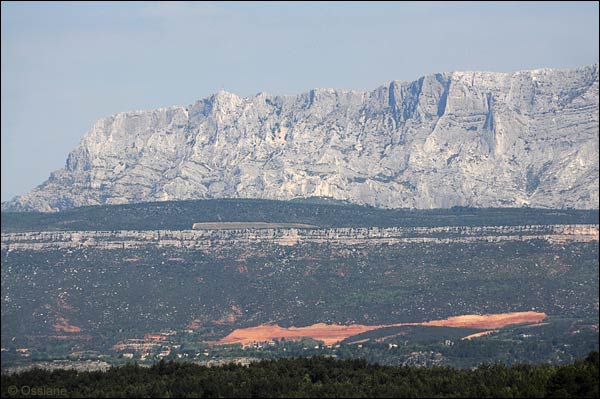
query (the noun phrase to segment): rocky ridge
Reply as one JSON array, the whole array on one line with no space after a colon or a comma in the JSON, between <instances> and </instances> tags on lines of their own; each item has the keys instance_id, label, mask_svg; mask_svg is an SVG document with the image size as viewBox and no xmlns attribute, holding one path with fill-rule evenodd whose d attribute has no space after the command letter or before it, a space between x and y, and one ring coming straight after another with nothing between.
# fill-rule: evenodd
<instances>
[{"instance_id":1,"label":"rocky ridge","mask_svg":"<svg viewBox=\"0 0 600 399\"><path fill-rule=\"evenodd\" d=\"M207 198L243 198L288 199L318 196L389 208L442 208L455 206L494 207L598 208L599 190L599 95L598 64L571 70L542 69L509 73L481 72L457 72L429 75L412 82L393 81L370 92L317 89L295 96L279 96L262 93L246 99L224 91L190 105L121 113L100 119L69 155L64 168L52 173L48 180L29 193L2 204L2 210L31 211L57 211L77 206Z\"/></svg>"},{"instance_id":2,"label":"rocky ridge","mask_svg":"<svg viewBox=\"0 0 600 399\"><path fill-rule=\"evenodd\" d=\"M380 228L379 227L314 229L280 228L272 229L190 230L100 231L85 231L1 233L1 251L40 251L52 249L65 249L92 248L108 250L113 249L129 249L149 246L161 248L170 247L206 250L212 253L220 248L230 248L232 243L237 247L246 247L250 249L258 243L291 246L315 243L344 246L367 246L421 243L434 243L438 244L484 242L544 240L553 243L563 243L569 241L582 242L599 241L599 225L586 225L574 224L568 225L487 226L481 227L456 226L452 227Z\"/></svg>"}]
</instances>

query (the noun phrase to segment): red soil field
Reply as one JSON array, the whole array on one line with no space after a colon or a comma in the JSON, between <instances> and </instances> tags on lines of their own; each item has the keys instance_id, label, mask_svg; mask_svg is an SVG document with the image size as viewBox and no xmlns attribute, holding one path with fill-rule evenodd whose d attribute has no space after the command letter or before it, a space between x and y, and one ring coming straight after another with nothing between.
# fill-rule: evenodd
<instances>
[{"instance_id":1,"label":"red soil field","mask_svg":"<svg viewBox=\"0 0 600 399\"><path fill-rule=\"evenodd\" d=\"M460 339L463 340L471 340L471 339L487 335L498 332L498 330L488 330L480 332L472 334L471 334Z\"/></svg>"},{"instance_id":2,"label":"red soil field","mask_svg":"<svg viewBox=\"0 0 600 399\"><path fill-rule=\"evenodd\" d=\"M422 323L419 325L430 326L460 327L467 328L478 328L491 329L503 327L507 325L523 323L536 323L546 318L548 316L544 313L530 312L520 312L496 314L478 315L465 315L452 317L442 320L438 320Z\"/></svg>"},{"instance_id":3,"label":"red soil field","mask_svg":"<svg viewBox=\"0 0 600 399\"><path fill-rule=\"evenodd\" d=\"M225 337L215 343L218 344L226 344L239 343L244 345L256 342L262 342L282 338L292 340L307 337L322 341L327 345L335 344L347 338L364 332L381 328L411 325L457 327L492 329L500 328L511 324L528 323L536 323L548 317L545 313L531 312L514 312L512 313L477 315L465 315L452 317L442 320L417 323L402 323L387 325L362 325L358 324L350 325L331 325L320 323L304 327L292 327L286 328L275 325L263 325L235 330Z\"/></svg>"},{"instance_id":4,"label":"red soil field","mask_svg":"<svg viewBox=\"0 0 600 399\"><path fill-rule=\"evenodd\" d=\"M68 320L67 320L63 317L58 317L57 319L57 323L53 325L53 330L57 332L78 333L82 331L79 327L72 325L69 324Z\"/></svg>"}]
</instances>

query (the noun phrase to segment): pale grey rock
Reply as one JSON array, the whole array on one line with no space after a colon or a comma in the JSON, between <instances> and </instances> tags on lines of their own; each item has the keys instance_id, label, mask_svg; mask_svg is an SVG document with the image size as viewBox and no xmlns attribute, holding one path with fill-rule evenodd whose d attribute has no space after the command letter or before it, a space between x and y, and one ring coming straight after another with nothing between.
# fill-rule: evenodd
<instances>
[{"instance_id":1,"label":"pale grey rock","mask_svg":"<svg viewBox=\"0 0 600 399\"><path fill-rule=\"evenodd\" d=\"M599 82L597 64L573 70L542 69L512 73L458 72L429 75L411 83L394 81L369 92L318 89L296 96L276 96L262 93L246 99L224 91L186 107L177 106L149 111L126 112L100 119L68 157L65 168L52 173L49 179L31 192L2 204L2 209L54 211L85 205L228 197L282 199L321 196L381 207L433 208L459 206L496 207L598 208L599 172Z\"/></svg>"}]
</instances>

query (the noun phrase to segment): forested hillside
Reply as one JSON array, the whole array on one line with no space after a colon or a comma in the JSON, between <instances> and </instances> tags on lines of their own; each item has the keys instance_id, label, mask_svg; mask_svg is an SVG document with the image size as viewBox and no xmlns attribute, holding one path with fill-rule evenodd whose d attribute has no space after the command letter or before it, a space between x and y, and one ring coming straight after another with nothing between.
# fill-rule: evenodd
<instances>
[{"instance_id":1,"label":"forested hillside","mask_svg":"<svg viewBox=\"0 0 600 399\"><path fill-rule=\"evenodd\" d=\"M447 209L422 210L412 209L382 209L365 206L346 204L337 201L315 198L310 200L280 201L245 199L232 199L156 202L122 205L82 207L55 213L25 212L2 212L2 232L81 230L149 230L162 229L173 230L190 229L195 222L250 222L301 223L324 227L401 227L420 226L424 227L443 226L501 226L567 224L598 224L599 211L595 210L512 208L492 208L482 209L458 207Z\"/></svg>"}]
</instances>

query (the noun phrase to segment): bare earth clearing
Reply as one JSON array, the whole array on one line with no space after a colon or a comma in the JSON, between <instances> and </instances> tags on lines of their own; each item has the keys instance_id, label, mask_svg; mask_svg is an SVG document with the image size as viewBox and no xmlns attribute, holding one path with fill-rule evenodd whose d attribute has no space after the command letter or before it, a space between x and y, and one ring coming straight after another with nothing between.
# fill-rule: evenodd
<instances>
[{"instance_id":1,"label":"bare earth clearing","mask_svg":"<svg viewBox=\"0 0 600 399\"><path fill-rule=\"evenodd\" d=\"M484 331L472 334L461 338L461 340L471 340L471 339L487 335L498 332L498 330L488 330Z\"/></svg>"},{"instance_id":2,"label":"bare earth clearing","mask_svg":"<svg viewBox=\"0 0 600 399\"><path fill-rule=\"evenodd\" d=\"M411 326L436 326L493 329L500 328L511 324L530 323L537 323L546 318L547 314L529 311L498 314L476 315L465 315L452 317L442 320L417 323L402 323L387 325L364 325L356 324L346 326L320 323L304 327L292 327L286 328L275 325L263 325L235 330L225 337L215 343L220 344L226 344L239 343L244 345L256 342L262 342L280 338L291 340L307 337L322 341L327 345L335 344L347 338L361 333L386 327Z\"/></svg>"},{"instance_id":3,"label":"bare earth clearing","mask_svg":"<svg viewBox=\"0 0 600 399\"><path fill-rule=\"evenodd\" d=\"M199 230L226 230L249 229L274 229L279 228L283 229L294 228L317 228L318 226L306 224L292 223L278 223L256 222L204 222L202 223L195 223L192 225L192 229Z\"/></svg>"}]
</instances>

